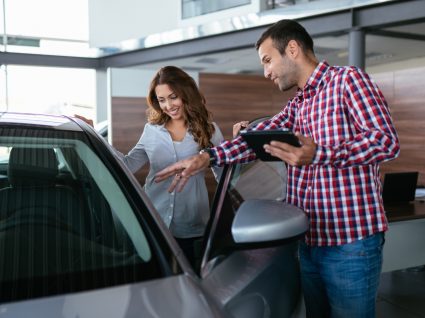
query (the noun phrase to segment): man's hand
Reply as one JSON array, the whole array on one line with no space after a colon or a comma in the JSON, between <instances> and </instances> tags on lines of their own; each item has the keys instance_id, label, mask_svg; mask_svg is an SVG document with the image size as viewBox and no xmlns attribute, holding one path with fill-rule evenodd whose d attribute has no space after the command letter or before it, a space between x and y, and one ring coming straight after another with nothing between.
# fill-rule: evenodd
<instances>
[{"instance_id":1,"label":"man's hand","mask_svg":"<svg viewBox=\"0 0 425 318\"><path fill-rule=\"evenodd\" d=\"M177 162L158 172L155 176L155 182L160 182L172 176L175 176L168 190L169 192L173 192L176 187L178 192L182 191L182 190L189 179L192 176L207 168L209 164L209 157L208 153L203 153Z\"/></svg>"},{"instance_id":2,"label":"man's hand","mask_svg":"<svg viewBox=\"0 0 425 318\"><path fill-rule=\"evenodd\" d=\"M296 134L302 146L300 147L295 147L283 142L273 141L269 144L264 145L265 151L270 154L281 159L290 165L294 166L298 166L307 165L311 163L315 155L317 146L311 138L303 136L299 133Z\"/></svg>"}]
</instances>

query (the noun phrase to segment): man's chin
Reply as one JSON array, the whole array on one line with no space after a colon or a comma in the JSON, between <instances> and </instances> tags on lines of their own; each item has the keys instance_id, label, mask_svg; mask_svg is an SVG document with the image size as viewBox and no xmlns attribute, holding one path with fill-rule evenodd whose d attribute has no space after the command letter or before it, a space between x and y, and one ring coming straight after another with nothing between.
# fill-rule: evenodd
<instances>
[{"instance_id":1,"label":"man's chin","mask_svg":"<svg viewBox=\"0 0 425 318\"><path fill-rule=\"evenodd\" d=\"M295 86L296 85L282 85L278 84L278 87L280 91L285 92L292 90Z\"/></svg>"}]
</instances>

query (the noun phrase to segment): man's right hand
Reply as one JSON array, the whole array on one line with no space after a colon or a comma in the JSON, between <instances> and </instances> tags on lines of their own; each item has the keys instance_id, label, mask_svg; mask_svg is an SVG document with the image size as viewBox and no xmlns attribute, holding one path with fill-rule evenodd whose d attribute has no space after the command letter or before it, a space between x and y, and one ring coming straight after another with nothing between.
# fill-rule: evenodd
<instances>
[{"instance_id":1,"label":"man's right hand","mask_svg":"<svg viewBox=\"0 0 425 318\"><path fill-rule=\"evenodd\" d=\"M190 177L200 172L208 167L210 159L208 153L203 153L177 162L158 172L155 176L155 182L160 182L170 177L175 176L168 190L169 192L173 192L175 188L179 192L181 192Z\"/></svg>"}]
</instances>

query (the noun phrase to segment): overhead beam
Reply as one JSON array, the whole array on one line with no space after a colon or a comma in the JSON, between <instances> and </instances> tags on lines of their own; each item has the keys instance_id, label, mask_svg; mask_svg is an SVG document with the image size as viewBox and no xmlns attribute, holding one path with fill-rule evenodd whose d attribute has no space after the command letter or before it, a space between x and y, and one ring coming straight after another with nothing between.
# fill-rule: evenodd
<instances>
[{"instance_id":1,"label":"overhead beam","mask_svg":"<svg viewBox=\"0 0 425 318\"><path fill-rule=\"evenodd\" d=\"M7 64L39 66L58 67L81 68L87 68L96 69L101 67L99 58L70 57L64 56L59 56L36 54L19 53L7 52L0 52L0 64Z\"/></svg>"},{"instance_id":2,"label":"overhead beam","mask_svg":"<svg viewBox=\"0 0 425 318\"><path fill-rule=\"evenodd\" d=\"M421 41L425 41L425 35L403 32L399 32L383 30L367 30L368 35L369 34L376 35L386 37L414 40Z\"/></svg>"}]
</instances>

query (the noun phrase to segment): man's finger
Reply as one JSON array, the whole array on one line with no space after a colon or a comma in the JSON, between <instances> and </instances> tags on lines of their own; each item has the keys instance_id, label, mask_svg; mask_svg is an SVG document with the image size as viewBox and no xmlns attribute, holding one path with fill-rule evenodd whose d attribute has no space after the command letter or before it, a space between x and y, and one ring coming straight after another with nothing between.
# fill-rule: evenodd
<instances>
[{"instance_id":1,"label":"man's finger","mask_svg":"<svg viewBox=\"0 0 425 318\"><path fill-rule=\"evenodd\" d=\"M168 189L168 190L170 193L173 192L179 182L181 178L181 174L179 173L177 173L173 179Z\"/></svg>"},{"instance_id":2,"label":"man's finger","mask_svg":"<svg viewBox=\"0 0 425 318\"><path fill-rule=\"evenodd\" d=\"M181 171L182 169L179 164L180 163L176 163L156 173L154 178L155 180L155 182L160 182L170 177L171 176L175 175Z\"/></svg>"},{"instance_id":3,"label":"man's finger","mask_svg":"<svg viewBox=\"0 0 425 318\"><path fill-rule=\"evenodd\" d=\"M182 176L179 181L177 185L177 192L181 192L188 181L190 177L191 176L186 177Z\"/></svg>"}]
</instances>

